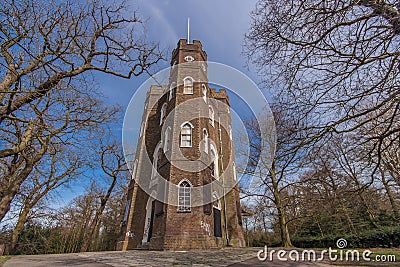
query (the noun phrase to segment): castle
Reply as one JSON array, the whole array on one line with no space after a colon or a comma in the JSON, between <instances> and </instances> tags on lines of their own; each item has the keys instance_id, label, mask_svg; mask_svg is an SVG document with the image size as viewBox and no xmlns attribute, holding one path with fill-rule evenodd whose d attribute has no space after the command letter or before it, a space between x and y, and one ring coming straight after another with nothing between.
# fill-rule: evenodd
<instances>
[{"instance_id":1,"label":"castle","mask_svg":"<svg viewBox=\"0 0 400 267\"><path fill-rule=\"evenodd\" d=\"M229 99L225 90L221 89L218 91L209 87L207 57L200 41L195 40L191 43L185 39L181 39L172 53L171 66L168 85L162 86L151 86L147 94L133 168L132 179L128 189L128 196L122 226L122 234L117 248L123 250L146 248L157 250L202 249L218 248L225 246L244 247L245 243L243 233L232 136L232 131Z\"/></svg>"}]
</instances>

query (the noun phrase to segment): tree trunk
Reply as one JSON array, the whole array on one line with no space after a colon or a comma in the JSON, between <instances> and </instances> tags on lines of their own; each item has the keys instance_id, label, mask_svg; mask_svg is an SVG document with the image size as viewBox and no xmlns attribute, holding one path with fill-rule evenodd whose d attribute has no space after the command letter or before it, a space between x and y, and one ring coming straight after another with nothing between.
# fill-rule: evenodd
<instances>
[{"instance_id":1,"label":"tree trunk","mask_svg":"<svg viewBox=\"0 0 400 267\"><path fill-rule=\"evenodd\" d=\"M293 247L292 242L291 244L290 234L287 226L287 222L285 210L282 201L280 193L276 175L275 162L273 162L271 168L271 176L273 192L275 203L278 213L280 232L282 244L283 247Z\"/></svg>"},{"instance_id":2,"label":"tree trunk","mask_svg":"<svg viewBox=\"0 0 400 267\"><path fill-rule=\"evenodd\" d=\"M31 172L33 168L37 163L43 156L47 149L47 144L44 144L41 149L36 156L28 161L28 159L24 159L27 161L24 167L21 171L17 168L10 176L10 178L6 177L10 182L10 186L1 188L2 190L0 193L1 198L0 201L0 222L1 222L9 210L11 205L11 203L15 196L18 192L22 183L23 183ZM5 179L3 176L1 180Z\"/></svg>"},{"instance_id":3,"label":"tree trunk","mask_svg":"<svg viewBox=\"0 0 400 267\"><path fill-rule=\"evenodd\" d=\"M391 204L392 209L393 213L397 218L399 214L398 204L397 206L397 204L390 187L386 179L384 171L381 168L381 174L382 182L386 191L386 193L388 197L389 201Z\"/></svg>"},{"instance_id":4,"label":"tree trunk","mask_svg":"<svg viewBox=\"0 0 400 267\"><path fill-rule=\"evenodd\" d=\"M31 208L30 206L25 206L19 215L17 223L14 229L13 230L11 238L11 242L9 250L9 252L13 252L18 241L19 237L20 234L23 229L28 216L29 212Z\"/></svg>"},{"instance_id":5,"label":"tree trunk","mask_svg":"<svg viewBox=\"0 0 400 267\"><path fill-rule=\"evenodd\" d=\"M117 181L117 176L113 176L113 181L108 189L106 196L105 196L101 199L101 203L99 208L96 212L95 217L89 227L89 231L87 236L84 238L84 242L82 246L80 251L85 253L88 249L92 241L94 233L96 229L99 220L105 208L109 198Z\"/></svg>"}]
</instances>

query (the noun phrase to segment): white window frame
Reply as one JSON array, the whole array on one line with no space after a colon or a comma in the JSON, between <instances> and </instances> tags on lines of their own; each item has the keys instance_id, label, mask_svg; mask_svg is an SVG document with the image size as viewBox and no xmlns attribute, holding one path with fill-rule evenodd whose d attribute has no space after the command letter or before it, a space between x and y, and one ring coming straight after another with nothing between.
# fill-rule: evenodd
<instances>
[{"instance_id":1,"label":"white window frame","mask_svg":"<svg viewBox=\"0 0 400 267\"><path fill-rule=\"evenodd\" d=\"M132 180L136 178L137 167L138 163L138 159L137 158L134 162L132 174L131 180L132 178Z\"/></svg>"},{"instance_id":2,"label":"white window frame","mask_svg":"<svg viewBox=\"0 0 400 267\"><path fill-rule=\"evenodd\" d=\"M191 62L195 60L193 56L188 55L184 57L184 60L187 62Z\"/></svg>"},{"instance_id":3,"label":"white window frame","mask_svg":"<svg viewBox=\"0 0 400 267\"><path fill-rule=\"evenodd\" d=\"M174 91L176 86L176 82L172 82L170 86L168 101L170 101L172 99Z\"/></svg>"},{"instance_id":4,"label":"white window frame","mask_svg":"<svg viewBox=\"0 0 400 267\"><path fill-rule=\"evenodd\" d=\"M209 147L208 132L204 127L203 129L203 135L204 143L204 147L203 151L208 154L209 152Z\"/></svg>"},{"instance_id":5,"label":"white window frame","mask_svg":"<svg viewBox=\"0 0 400 267\"><path fill-rule=\"evenodd\" d=\"M213 202L213 207L219 210L221 210L221 203L217 193L215 192L213 192L212 199L213 199L212 204ZM217 205L214 204L217 203Z\"/></svg>"},{"instance_id":6,"label":"white window frame","mask_svg":"<svg viewBox=\"0 0 400 267\"><path fill-rule=\"evenodd\" d=\"M143 135L145 125L145 121L144 123L143 121L140 128L139 137L142 137Z\"/></svg>"},{"instance_id":7,"label":"white window frame","mask_svg":"<svg viewBox=\"0 0 400 267\"><path fill-rule=\"evenodd\" d=\"M210 123L214 128L214 119L215 113L213 108L210 104L209 106L209 117Z\"/></svg>"},{"instance_id":8,"label":"white window frame","mask_svg":"<svg viewBox=\"0 0 400 267\"><path fill-rule=\"evenodd\" d=\"M213 162L212 162L214 165L214 174L212 174L212 178L213 177L218 180L219 180L219 166L218 157L218 153L214 145L212 143L210 147L211 155L215 154L214 155Z\"/></svg>"},{"instance_id":9,"label":"white window frame","mask_svg":"<svg viewBox=\"0 0 400 267\"><path fill-rule=\"evenodd\" d=\"M207 89L205 85L206 84L202 84L202 93L204 102L207 103Z\"/></svg>"},{"instance_id":10,"label":"white window frame","mask_svg":"<svg viewBox=\"0 0 400 267\"><path fill-rule=\"evenodd\" d=\"M178 187L178 209L177 207L178 212L191 212L191 190L193 186L192 185L189 180L185 179L183 179L183 180L179 182ZM185 183L188 186L183 186L181 185Z\"/></svg>"},{"instance_id":11,"label":"white window frame","mask_svg":"<svg viewBox=\"0 0 400 267\"><path fill-rule=\"evenodd\" d=\"M168 126L164 133L164 145L163 149L164 153L168 151L169 151L170 147L171 137L171 128L172 127Z\"/></svg>"},{"instance_id":12,"label":"white window frame","mask_svg":"<svg viewBox=\"0 0 400 267\"><path fill-rule=\"evenodd\" d=\"M237 177L236 166L235 162L233 162L233 177L235 181L237 181Z\"/></svg>"},{"instance_id":13,"label":"white window frame","mask_svg":"<svg viewBox=\"0 0 400 267\"><path fill-rule=\"evenodd\" d=\"M159 153L161 149L162 145L162 141L160 141L156 147L155 151L154 149L153 158L152 169L151 180L155 178L157 176L158 172L158 165Z\"/></svg>"},{"instance_id":14,"label":"white window frame","mask_svg":"<svg viewBox=\"0 0 400 267\"><path fill-rule=\"evenodd\" d=\"M192 147L193 143L193 125L189 122L185 122L181 125L180 130L180 147ZM184 144L182 143L184 142L183 137L185 135L190 137L189 142L190 140L190 145ZM190 130L190 133L188 134L183 134L183 127L187 126L185 125L188 125ZM185 141L187 141L186 139Z\"/></svg>"},{"instance_id":15,"label":"white window frame","mask_svg":"<svg viewBox=\"0 0 400 267\"><path fill-rule=\"evenodd\" d=\"M193 94L194 88L194 79L192 77L188 76L184 78L183 81L184 88L183 89L183 94Z\"/></svg>"},{"instance_id":16,"label":"white window frame","mask_svg":"<svg viewBox=\"0 0 400 267\"><path fill-rule=\"evenodd\" d=\"M161 126L164 121L166 117L166 115L167 103L164 103L161 108L160 119L160 124Z\"/></svg>"}]
</instances>

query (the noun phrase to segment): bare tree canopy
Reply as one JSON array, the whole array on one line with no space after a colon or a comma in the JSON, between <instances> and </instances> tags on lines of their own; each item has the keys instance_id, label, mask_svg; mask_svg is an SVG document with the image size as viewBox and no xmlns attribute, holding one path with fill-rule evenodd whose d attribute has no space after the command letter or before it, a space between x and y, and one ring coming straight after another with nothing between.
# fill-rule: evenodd
<instances>
[{"instance_id":1,"label":"bare tree canopy","mask_svg":"<svg viewBox=\"0 0 400 267\"><path fill-rule=\"evenodd\" d=\"M126 78L149 71L149 68L160 60L161 56L157 46L146 41L142 32L142 22L136 15L124 2L116 1L60 1L39 1L35 0L19 1L4 0L0 6L0 121L10 114L44 95L62 80L72 81L70 79L89 70L95 70Z\"/></svg>"},{"instance_id":2,"label":"bare tree canopy","mask_svg":"<svg viewBox=\"0 0 400 267\"><path fill-rule=\"evenodd\" d=\"M252 23L245 40L245 53L250 63L254 64L263 80L263 85L273 93L274 105L285 111L286 125L296 124L286 132L280 127L280 117L274 114L277 120L277 152L275 156L278 175L280 170L280 156L297 155L304 158L293 170L292 176L299 179L285 187L278 183L280 196L284 200L282 204L291 239L294 245L306 246L317 243L306 241L309 237L319 236L319 241L351 233L351 239L359 238L361 231L375 242L378 231L390 233L399 229L392 219L398 217L399 197L398 190L399 182L400 98L400 59L400 2L393 0L354 0L350 1L334 0L291 0L285 1L259 0L255 9L251 14ZM295 144L282 152L279 145L286 142ZM399 243L388 237L389 246ZM264 208L269 208L270 202L259 204ZM363 240L360 244L376 246ZM286 172L282 179L290 178ZM275 219L275 225L283 225Z\"/></svg>"},{"instance_id":3,"label":"bare tree canopy","mask_svg":"<svg viewBox=\"0 0 400 267\"><path fill-rule=\"evenodd\" d=\"M71 1L5 0L0 3L0 180L0 221L4 218L21 186L40 162L45 161L46 155L57 153L57 146L74 146L84 149L85 137L97 127L108 122L116 114L117 109L104 106L97 93L90 72L96 71L124 78L129 78L151 71L153 67L162 57L157 44L147 42L142 21L124 1Z\"/></svg>"},{"instance_id":4,"label":"bare tree canopy","mask_svg":"<svg viewBox=\"0 0 400 267\"><path fill-rule=\"evenodd\" d=\"M274 81L271 88L278 89L282 105L287 105L295 114L314 119L311 126L315 131L314 137L320 137L333 132L353 132L361 127L367 128L379 122L381 131L372 132L367 138L380 146L384 138L395 139L400 130L399 115L400 29L400 4L396 1L367 0L357 1L327 0L285 1L261 0L252 14L252 23L250 32L246 36L246 53L251 61L255 63L266 78Z\"/></svg>"}]
</instances>

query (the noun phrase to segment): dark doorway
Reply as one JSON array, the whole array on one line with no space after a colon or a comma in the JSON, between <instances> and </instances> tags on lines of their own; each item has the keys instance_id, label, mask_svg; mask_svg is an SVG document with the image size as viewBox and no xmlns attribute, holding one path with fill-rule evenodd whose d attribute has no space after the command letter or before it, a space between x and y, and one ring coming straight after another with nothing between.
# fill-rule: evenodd
<instances>
[{"instance_id":1,"label":"dark doorway","mask_svg":"<svg viewBox=\"0 0 400 267\"><path fill-rule=\"evenodd\" d=\"M148 234L147 242L150 242L150 240L152 236L153 224L154 220L155 206L155 201L152 201L152 206L151 213L150 222Z\"/></svg>"},{"instance_id":2,"label":"dark doorway","mask_svg":"<svg viewBox=\"0 0 400 267\"><path fill-rule=\"evenodd\" d=\"M213 209L214 217L214 236L217 237L222 237L221 219L221 211L218 209L214 207Z\"/></svg>"}]
</instances>

